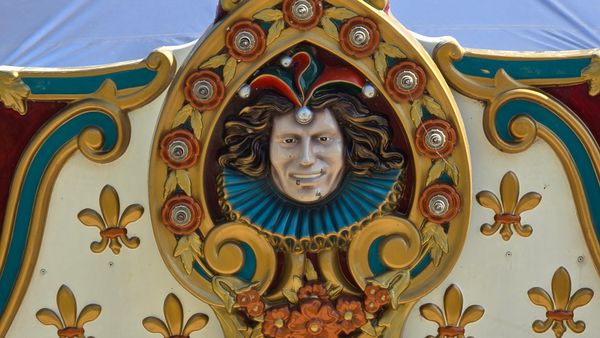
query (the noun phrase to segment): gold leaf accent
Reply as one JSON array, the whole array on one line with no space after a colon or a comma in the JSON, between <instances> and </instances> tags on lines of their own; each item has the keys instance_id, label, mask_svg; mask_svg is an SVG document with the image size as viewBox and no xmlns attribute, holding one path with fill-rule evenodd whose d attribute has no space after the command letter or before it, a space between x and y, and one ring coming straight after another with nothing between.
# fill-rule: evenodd
<instances>
[{"instance_id":1,"label":"gold leaf accent","mask_svg":"<svg viewBox=\"0 0 600 338\"><path fill-rule=\"evenodd\" d=\"M428 95L424 95L423 98L423 102L429 113L439 118L446 120L447 118L440 104L432 97Z\"/></svg>"},{"instance_id":2,"label":"gold leaf accent","mask_svg":"<svg viewBox=\"0 0 600 338\"><path fill-rule=\"evenodd\" d=\"M378 48L375 52L374 56L375 66L379 76L382 81L385 81L385 78L387 70L387 62L385 54L381 49L382 48Z\"/></svg>"},{"instance_id":3,"label":"gold leaf accent","mask_svg":"<svg viewBox=\"0 0 600 338\"><path fill-rule=\"evenodd\" d=\"M277 39L281 34L285 27L285 24L283 19L282 19L275 21L271 26L268 31L267 40L267 45L269 45Z\"/></svg>"},{"instance_id":4,"label":"gold leaf accent","mask_svg":"<svg viewBox=\"0 0 600 338\"><path fill-rule=\"evenodd\" d=\"M16 111L21 115L25 115L27 112L27 104L26 102L31 92L29 87L21 80L18 73L14 71L8 72L4 72L0 71L0 101L8 108L14 109Z\"/></svg>"},{"instance_id":5,"label":"gold leaf accent","mask_svg":"<svg viewBox=\"0 0 600 338\"><path fill-rule=\"evenodd\" d=\"M445 170L449 177L451 178L455 185L458 185L459 183L460 178L459 174L459 170L457 166L452 157L444 159L445 165Z\"/></svg>"},{"instance_id":6,"label":"gold leaf accent","mask_svg":"<svg viewBox=\"0 0 600 338\"><path fill-rule=\"evenodd\" d=\"M161 334L164 338L168 338L176 336L181 337L189 337L191 333L201 330L205 327L209 319L207 315L200 313L196 313L189 318L185 325L183 325L184 318L183 315L183 307L178 297L171 292L165 299L163 306L164 321L156 317L147 317L143 319L142 324L146 330L152 333L156 333Z\"/></svg>"},{"instance_id":7,"label":"gold leaf accent","mask_svg":"<svg viewBox=\"0 0 600 338\"><path fill-rule=\"evenodd\" d=\"M179 240L174 252L174 257L179 257L188 275L192 273L194 258L194 254L191 248L191 243L189 237L191 236L182 236Z\"/></svg>"},{"instance_id":8,"label":"gold leaf accent","mask_svg":"<svg viewBox=\"0 0 600 338\"><path fill-rule=\"evenodd\" d=\"M426 185L429 185L438 179L446 169L446 162L442 159L437 159L433 164L429 171L428 176L426 181Z\"/></svg>"},{"instance_id":9,"label":"gold leaf accent","mask_svg":"<svg viewBox=\"0 0 600 338\"><path fill-rule=\"evenodd\" d=\"M411 106L410 115L412 120L415 127L416 128L421 124L423 115L423 102L420 98L415 100Z\"/></svg>"},{"instance_id":10,"label":"gold leaf accent","mask_svg":"<svg viewBox=\"0 0 600 338\"><path fill-rule=\"evenodd\" d=\"M298 298L297 294L298 290L302 287L303 283L302 279L298 276L294 276L292 280L292 285L290 289L285 289L283 290L283 294L290 303L294 303L294 304L298 302Z\"/></svg>"},{"instance_id":11,"label":"gold leaf accent","mask_svg":"<svg viewBox=\"0 0 600 338\"><path fill-rule=\"evenodd\" d=\"M171 127L172 129L178 127L186 122L193 112L197 110L188 104L186 104L175 114Z\"/></svg>"},{"instance_id":12,"label":"gold leaf accent","mask_svg":"<svg viewBox=\"0 0 600 338\"><path fill-rule=\"evenodd\" d=\"M481 319L485 312L484 308L479 305L470 305L463 313L463 295L460 289L457 285L451 284L446 290L444 297L444 314L442 311L437 305L430 303L422 305L419 309L421 314L426 320L434 322L438 325L439 329L451 327L464 329L466 325L479 321Z\"/></svg>"},{"instance_id":13,"label":"gold leaf accent","mask_svg":"<svg viewBox=\"0 0 600 338\"><path fill-rule=\"evenodd\" d=\"M266 9L256 13L252 18L267 22L271 22L283 19L283 13L281 10L273 9Z\"/></svg>"},{"instance_id":14,"label":"gold leaf accent","mask_svg":"<svg viewBox=\"0 0 600 338\"><path fill-rule=\"evenodd\" d=\"M169 174L167 179L165 183L165 185L163 197L163 201L167 200L170 195L174 192L177 186L177 180L176 171L172 170Z\"/></svg>"},{"instance_id":15,"label":"gold leaf accent","mask_svg":"<svg viewBox=\"0 0 600 338\"><path fill-rule=\"evenodd\" d=\"M224 54L217 55L212 57L202 64L199 68L202 69L214 69L219 67L224 66L229 58L228 54L224 53Z\"/></svg>"},{"instance_id":16,"label":"gold leaf accent","mask_svg":"<svg viewBox=\"0 0 600 338\"><path fill-rule=\"evenodd\" d=\"M325 16L338 20L346 20L359 15L356 13L346 8L340 7L332 7L330 8L325 10Z\"/></svg>"},{"instance_id":17,"label":"gold leaf accent","mask_svg":"<svg viewBox=\"0 0 600 338\"><path fill-rule=\"evenodd\" d=\"M317 273L310 259L306 259L305 262L305 275L307 280L310 281L315 281L319 278L318 277Z\"/></svg>"},{"instance_id":18,"label":"gold leaf accent","mask_svg":"<svg viewBox=\"0 0 600 338\"><path fill-rule=\"evenodd\" d=\"M257 282L250 283L250 284L234 277L226 276L215 276L212 281L212 288L215 293L222 301L228 314L232 314L233 312L237 294L243 292L247 291L253 288L257 285Z\"/></svg>"},{"instance_id":19,"label":"gold leaf accent","mask_svg":"<svg viewBox=\"0 0 600 338\"><path fill-rule=\"evenodd\" d=\"M203 126L202 115L199 111L195 110L194 110L191 115L191 126L195 136L198 139L200 139L202 135L203 130Z\"/></svg>"},{"instance_id":20,"label":"gold leaf accent","mask_svg":"<svg viewBox=\"0 0 600 338\"><path fill-rule=\"evenodd\" d=\"M385 55L386 55L393 58L406 58L406 56L400 49L400 48L389 43L385 42L381 42L379 47Z\"/></svg>"},{"instance_id":21,"label":"gold leaf accent","mask_svg":"<svg viewBox=\"0 0 600 338\"><path fill-rule=\"evenodd\" d=\"M332 38L337 41L339 41L339 35L338 28L328 16L323 16L321 20L321 24L323 28L327 35L328 35Z\"/></svg>"},{"instance_id":22,"label":"gold leaf accent","mask_svg":"<svg viewBox=\"0 0 600 338\"><path fill-rule=\"evenodd\" d=\"M330 299L335 299L340 296L343 290L343 286L334 284L330 282L327 282L325 286L328 296L329 294Z\"/></svg>"},{"instance_id":23,"label":"gold leaf accent","mask_svg":"<svg viewBox=\"0 0 600 338\"><path fill-rule=\"evenodd\" d=\"M423 242L424 250L429 250L434 264L434 265L438 267L444 254L448 253L449 249L448 238L442 226L438 224L427 222L423 228L422 233Z\"/></svg>"},{"instance_id":24,"label":"gold leaf accent","mask_svg":"<svg viewBox=\"0 0 600 338\"><path fill-rule=\"evenodd\" d=\"M600 57L595 57L589 66L582 70L582 77L589 82L589 96L595 96L600 93Z\"/></svg>"},{"instance_id":25,"label":"gold leaf accent","mask_svg":"<svg viewBox=\"0 0 600 338\"><path fill-rule=\"evenodd\" d=\"M74 328L83 330L83 326L87 323L97 319L101 312L101 307L96 304L86 305L78 316L75 296L70 288L63 284L59 289L57 295L57 305L59 310L60 316L53 311L47 308L39 310L36 314L37 319L44 325L51 325L60 331L67 328Z\"/></svg>"},{"instance_id":26,"label":"gold leaf accent","mask_svg":"<svg viewBox=\"0 0 600 338\"><path fill-rule=\"evenodd\" d=\"M192 196L191 183L192 185L191 180L188 174L187 170L176 170L176 178L177 184L188 196Z\"/></svg>"},{"instance_id":27,"label":"gold leaf accent","mask_svg":"<svg viewBox=\"0 0 600 338\"><path fill-rule=\"evenodd\" d=\"M372 337L378 337L378 335L374 327L370 321L366 321L368 322L360 328L362 332Z\"/></svg>"},{"instance_id":28,"label":"gold leaf accent","mask_svg":"<svg viewBox=\"0 0 600 338\"><path fill-rule=\"evenodd\" d=\"M224 84L228 85L235 75L237 67L237 63L238 64L236 59L232 57L230 57L227 61L225 65L223 70Z\"/></svg>"},{"instance_id":29,"label":"gold leaf accent","mask_svg":"<svg viewBox=\"0 0 600 338\"><path fill-rule=\"evenodd\" d=\"M397 309L399 305L400 295L408 288L410 281L410 272L407 270L395 270L388 272L371 279L368 279L367 281L388 290L390 294L390 302L393 309Z\"/></svg>"}]
</instances>

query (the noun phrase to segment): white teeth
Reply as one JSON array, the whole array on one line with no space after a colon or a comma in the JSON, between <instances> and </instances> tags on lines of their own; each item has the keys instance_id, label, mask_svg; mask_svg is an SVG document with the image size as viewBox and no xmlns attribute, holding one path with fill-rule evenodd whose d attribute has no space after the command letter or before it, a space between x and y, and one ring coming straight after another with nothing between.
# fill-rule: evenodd
<instances>
[{"instance_id":1,"label":"white teeth","mask_svg":"<svg viewBox=\"0 0 600 338\"><path fill-rule=\"evenodd\" d=\"M323 174L320 172L316 172L318 173L304 174L294 174L291 176L297 179L308 179L317 178L321 176Z\"/></svg>"}]
</instances>

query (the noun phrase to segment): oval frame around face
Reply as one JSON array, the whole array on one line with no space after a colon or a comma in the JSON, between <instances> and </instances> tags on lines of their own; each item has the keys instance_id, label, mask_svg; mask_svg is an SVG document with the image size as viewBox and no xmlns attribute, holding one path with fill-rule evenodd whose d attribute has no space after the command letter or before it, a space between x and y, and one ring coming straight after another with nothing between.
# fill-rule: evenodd
<instances>
[{"instance_id":1,"label":"oval frame around face","mask_svg":"<svg viewBox=\"0 0 600 338\"><path fill-rule=\"evenodd\" d=\"M357 59L344 53L337 39L320 26L304 32L291 27L281 31L279 36L269 41L265 52L252 62L237 62L225 59L216 61L213 57L227 53L225 42L228 29L241 20L252 20L257 12L279 6L282 0L262 1L249 1L232 11L209 32L195 47L180 69L170 89L163 107L153 143L149 182L151 215L155 237L164 261L175 278L188 290L207 303L219 306L221 302L214 292L210 281L212 273L207 273L204 277L195 270L188 274L179 258L173 256L178 240L161 222L160 212L165 200L165 185L171 172L158 155L161 137L173 128L174 121L180 120L185 101L184 89L187 76L205 65L207 61L220 62L228 69L226 74L225 95L219 106L213 110L202 112L201 154L198 163L187 171L191 184L186 190L199 202L203 210L210 209L205 190L204 173L207 168L215 165L215 159L206 158L209 142L218 126L219 117L225 107L252 74L264 64L286 50L301 43L309 43L335 55L363 73L368 80L391 105L403 131L408 137L411 154L406 154L415 169L414 195L410 197L411 202L406 216L407 220L418 228L424 224L425 219L418 207L418 199L429 183L428 177L436 163L418 152L414 138L417 127L411 118L411 102L395 102L390 94L386 92L385 81L378 73L378 65L371 56ZM454 174L454 185L462 201L460 212L451 222L447 235L450 249L436 266L428 264L411 280L409 288L402 294L401 302L413 301L425 295L438 285L449 273L459 257L466 235L471 209L471 169L465 130L457 106L443 77L431 58L411 33L385 13L361 1L328 0L323 2L331 6L344 7L360 16L367 17L377 24L382 38L387 44L395 46L405 54L407 59L419 65L427 76L427 92L438 104L446 120L456 129L457 141L451 156L458 172ZM273 276L265 270L275 270L276 266L261 263L251 277L255 281L266 276ZM206 236L215 226L216 221L206 214L199 229L200 234ZM369 271L368 261L355 262L361 267L357 271ZM364 285L367 276L354 276L360 286ZM359 248L367 255L370 248Z\"/></svg>"}]
</instances>

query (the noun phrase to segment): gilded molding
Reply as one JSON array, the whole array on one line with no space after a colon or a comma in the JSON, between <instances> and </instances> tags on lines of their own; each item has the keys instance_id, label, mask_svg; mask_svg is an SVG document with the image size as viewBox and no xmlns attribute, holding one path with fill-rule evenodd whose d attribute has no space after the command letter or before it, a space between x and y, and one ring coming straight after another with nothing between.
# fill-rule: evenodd
<instances>
[{"instance_id":1,"label":"gilded molding","mask_svg":"<svg viewBox=\"0 0 600 338\"><path fill-rule=\"evenodd\" d=\"M20 79L20 74L15 71L0 71L0 101L7 107L16 110L19 114L24 115L27 113L27 101L31 91L29 87Z\"/></svg>"},{"instance_id":2,"label":"gilded molding","mask_svg":"<svg viewBox=\"0 0 600 338\"><path fill-rule=\"evenodd\" d=\"M491 236L499 231L503 239L509 241L513 234L512 227L521 237L528 237L532 234L533 229L530 225L521 223L521 213L535 208L540 202L542 197L539 193L533 192L529 192L519 198L519 181L517 175L510 170L503 177L500 184L500 200L495 194L490 191L482 191L477 194L476 198L480 205L495 211L494 224L482 224L480 232L487 236Z\"/></svg>"},{"instance_id":3,"label":"gilded molding","mask_svg":"<svg viewBox=\"0 0 600 338\"><path fill-rule=\"evenodd\" d=\"M77 216L84 225L99 228L101 239L99 242L93 242L90 246L91 251L95 253L102 253L108 246L116 256L119 254L123 244L130 249L134 249L138 247L141 240L137 237L129 237L127 231L126 226L131 223L136 221L143 215L144 209L140 204L134 204L127 206L121 215L120 210L120 203L117 191L111 185L106 185L101 191L99 199L100 207L102 215L92 209L85 209L79 212Z\"/></svg>"},{"instance_id":4,"label":"gilded molding","mask_svg":"<svg viewBox=\"0 0 600 338\"><path fill-rule=\"evenodd\" d=\"M574 313L575 309L584 306L590 302L593 297L594 293L590 288L581 288L571 295L571 278L568 272L564 267L560 267L554 274L551 282L552 297L543 289L539 287L534 287L527 292L532 304L546 308L546 320L536 320L532 325L533 331L537 333L546 333L551 327L556 338L561 338L567 330L567 326L573 333L582 334L586 327L585 321L574 321Z\"/></svg>"},{"instance_id":5,"label":"gilded molding","mask_svg":"<svg viewBox=\"0 0 600 338\"><path fill-rule=\"evenodd\" d=\"M191 316L184 325L184 320L183 307L178 297L171 292L165 299L163 307L163 311L165 319L164 321L156 317L146 317L142 322L143 326L148 332L161 334L165 338L170 338L189 337L194 332L202 330L206 325L209 319L208 316L202 313L197 313Z\"/></svg>"},{"instance_id":6,"label":"gilded molding","mask_svg":"<svg viewBox=\"0 0 600 338\"><path fill-rule=\"evenodd\" d=\"M432 303L425 304L419 308L421 316L430 321L435 322L438 326L438 334L435 336L428 335L427 338L465 337L465 327L480 320L484 314L485 310L481 305L472 305L468 307L463 311L463 296L460 289L457 285L453 284L446 289L444 296L444 310Z\"/></svg>"},{"instance_id":7,"label":"gilded molding","mask_svg":"<svg viewBox=\"0 0 600 338\"><path fill-rule=\"evenodd\" d=\"M58 291L57 296L57 304L59 311L59 315L54 311L47 308L39 310L36 314L37 319L44 325L50 325L56 327L58 336L70 338L85 338L85 334L84 325L97 319L102 310L101 306L94 304L86 305L78 314L76 300L72 291L66 285L62 285Z\"/></svg>"},{"instance_id":8,"label":"gilded molding","mask_svg":"<svg viewBox=\"0 0 600 338\"><path fill-rule=\"evenodd\" d=\"M5 335L20 305L32 275L38 255L43 233L49 200L55 180L64 164L74 151L78 150L90 160L96 163L108 163L120 157L128 147L130 138L130 121L125 113L148 103L158 96L169 84L175 69L175 63L172 55L169 51L158 50L142 61L106 67L80 69L67 71L40 69L25 69L19 73L22 79L28 77L38 77L93 76L109 72L142 68L157 69L156 75L147 86L122 91L118 90L112 80L106 80L94 93L83 95L31 95L29 99L50 100L75 100L44 126L30 142L29 146L23 153L14 175L6 208L6 213L0 237L0 265L2 273L0 277L13 287L6 298L0 322L0 336ZM20 199L23 193L23 186L33 161L39 158L39 151L44 147L47 140L62 128L73 128L60 131L63 136L73 134L72 138L68 140L47 159L46 168L38 179L37 190L31 202L32 213L26 224L19 224L18 229L26 229L24 236L18 237L13 236L17 215L20 211ZM10 271L5 268L7 259L18 259L22 262ZM21 241L24 248L22 252L11 252L12 243L17 240ZM110 138L103 128L94 125L92 121L101 121L111 130ZM74 121L91 121L87 128L76 129ZM10 253L18 257L10 258Z\"/></svg>"}]
</instances>

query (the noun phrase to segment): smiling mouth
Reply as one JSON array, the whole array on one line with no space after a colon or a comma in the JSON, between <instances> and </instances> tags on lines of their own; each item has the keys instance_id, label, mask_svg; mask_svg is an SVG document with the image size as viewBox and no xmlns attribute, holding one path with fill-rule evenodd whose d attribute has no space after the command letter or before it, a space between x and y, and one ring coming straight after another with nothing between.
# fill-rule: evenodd
<instances>
[{"instance_id":1,"label":"smiling mouth","mask_svg":"<svg viewBox=\"0 0 600 338\"><path fill-rule=\"evenodd\" d=\"M291 174L292 178L300 180L305 179L313 179L321 177L323 174L322 170L321 172L302 174L297 173L295 174Z\"/></svg>"}]
</instances>

